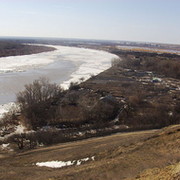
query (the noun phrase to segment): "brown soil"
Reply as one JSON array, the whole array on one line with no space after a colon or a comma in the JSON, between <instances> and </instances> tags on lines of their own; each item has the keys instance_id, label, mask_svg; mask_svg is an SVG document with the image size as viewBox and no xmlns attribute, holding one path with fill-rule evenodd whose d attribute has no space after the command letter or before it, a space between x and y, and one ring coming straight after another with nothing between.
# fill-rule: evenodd
<instances>
[{"instance_id":1,"label":"brown soil","mask_svg":"<svg viewBox=\"0 0 180 180\"><path fill-rule=\"evenodd\" d=\"M60 144L50 147L46 147L16 154L1 159L0 164L0 180L28 180L32 179L43 180L54 180L71 179L75 180L84 179L115 179L135 178L140 172L150 168L161 168L180 161L180 126L173 126L160 130L155 130L127 133L121 133L109 136L99 138L95 138L69 143ZM86 162L79 166L71 166L63 168L55 169L44 167L38 167L34 164L37 162L43 162L57 160L61 161L76 160L87 157L91 157L95 155L95 160Z\"/></svg>"},{"instance_id":2,"label":"brown soil","mask_svg":"<svg viewBox=\"0 0 180 180\"><path fill-rule=\"evenodd\" d=\"M153 54L144 53L138 54L138 58L134 52L130 54L119 51L118 50L121 60L114 63L113 67L105 71L83 83L82 83L81 87L93 90L95 92L105 92L110 94L114 96L118 100L121 105L121 111L119 116L119 120L121 124L127 125L131 127L137 127L137 126L146 128L167 126L171 124L176 124L180 123L180 115L178 110L180 103L180 82L178 78L171 77L172 72L180 73L173 70L168 75L162 74L162 70L154 68L166 60L171 63L175 62L180 66L179 60L180 56L175 55L175 57L171 55L165 58L164 55ZM145 66L146 61L152 62L154 71L149 71L149 66ZM171 113L173 114L171 117Z\"/></svg>"}]
</instances>

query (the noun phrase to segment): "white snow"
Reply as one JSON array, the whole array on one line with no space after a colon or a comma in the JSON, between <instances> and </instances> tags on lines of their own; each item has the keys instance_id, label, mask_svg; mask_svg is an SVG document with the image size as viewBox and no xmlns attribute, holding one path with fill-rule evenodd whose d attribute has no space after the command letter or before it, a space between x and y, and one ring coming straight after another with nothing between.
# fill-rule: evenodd
<instances>
[{"instance_id":1,"label":"white snow","mask_svg":"<svg viewBox=\"0 0 180 180\"><path fill-rule=\"evenodd\" d=\"M161 82L163 80L160 78L155 77L154 76L153 81Z\"/></svg>"},{"instance_id":2,"label":"white snow","mask_svg":"<svg viewBox=\"0 0 180 180\"><path fill-rule=\"evenodd\" d=\"M4 151L4 150L7 151L13 151L13 148L12 150L9 143L5 144L0 145L0 149Z\"/></svg>"},{"instance_id":3,"label":"white snow","mask_svg":"<svg viewBox=\"0 0 180 180\"><path fill-rule=\"evenodd\" d=\"M6 149L9 145L9 143L7 144L3 144L1 145L2 149Z\"/></svg>"},{"instance_id":4,"label":"white snow","mask_svg":"<svg viewBox=\"0 0 180 180\"><path fill-rule=\"evenodd\" d=\"M42 65L45 65L50 63L54 61L51 57L52 55L55 51L51 51L53 52L46 52L37 54L27 55L16 56L2 57L0 59L0 73L17 72L22 72L30 68Z\"/></svg>"},{"instance_id":5,"label":"white snow","mask_svg":"<svg viewBox=\"0 0 180 180\"><path fill-rule=\"evenodd\" d=\"M14 104L12 103L7 103L9 104L0 105L0 118L2 118L4 113L8 112L9 108Z\"/></svg>"},{"instance_id":6,"label":"white snow","mask_svg":"<svg viewBox=\"0 0 180 180\"><path fill-rule=\"evenodd\" d=\"M90 157L92 158L87 157L82 159L70 161L53 161L41 162L37 162L36 165L40 167L44 167L57 168L61 168L67 166L77 165L77 166L81 165L82 162L86 162L90 160L94 160L93 161L95 160L95 156Z\"/></svg>"},{"instance_id":7,"label":"white snow","mask_svg":"<svg viewBox=\"0 0 180 180\"><path fill-rule=\"evenodd\" d=\"M14 133L15 134L20 134L25 132L26 128L22 125L18 125L17 127L16 125L16 129Z\"/></svg>"},{"instance_id":8,"label":"white snow","mask_svg":"<svg viewBox=\"0 0 180 180\"><path fill-rule=\"evenodd\" d=\"M62 161L50 161L46 162L42 162L38 163L40 162L36 163L37 166L44 167L42 166L53 168L59 168L67 166L69 166L73 165L73 162L69 161L66 162Z\"/></svg>"},{"instance_id":9,"label":"white snow","mask_svg":"<svg viewBox=\"0 0 180 180\"><path fill-rule=\"evenodd\" d=\"M4 113L6 113L7 112L6 107L5 109L3 105L0 105L0 118L2 118Z\"/></svg>"},{"instance_id":10,"label":"white snow","mask_svg":"<svg viewBox=\"0 0 180 180\"><path fill-rule=\"evenodd\" d=\"M82 162L85 162L90 160L88 156L87 158L85 158L78 160L76 165L81 165Z\"/></svg>"},{"instance_id":11,"label":"white snow","mask_svg":"<svg viewBox=\"0 0 180 180\"><path fill-rule=\"evenodd\" d=\"M27 131L25 127L23 125L19 125L17 126L16 126L14 131L10 133L5 135L6 136L0 137L0 138L1 141L5 140L10 137L14 135L15 134L29 133L34 132L35 131ZM1 131L3 131L2 128Z\"/></svg>"},{"instance_id":12,"label":"white snow","mask_svg":"<svg viewBox=\"0 0 180 180\"><path fill-rule=\"evenodd\" d=\"M72 74L71 79L71 81L76 80L74 81L78 80L83 77L86 78L93 74L97 74L111 66L111 60L115 58L117 58L117 56L104 51L88 49L84 48L71 47L63 46L56 46L48 45L47 46L56 48L57 50L54 51L41 53L37 54L27 55L18 56L2 57L0 59L0 73L17 72L23 72L29 69L35 68L39 68L39 66L46 65L51 63L55 61L62 61L60 60L70 61L74 62L77 66L81 65L80 66L78 70Z\"/></svg>"},{"instance_id":13,"label":"white snow","mask_svg":"<svg viewBox=\"0 0 180 180\"><path fill-rule=\"evenodd\" d=\"M79 165L77 166L81 165L81 161L79 160L78 160L76 165Z\"/></svg>"},{"instance_id":14,"label":"white snow","mask_svg":"<svg viewBox=\"0 0 180 180\"><path fill-rule=\"evenodd\" d=\"M90 158L94 161L95 160L95 156L93 156Z\"/></svg>"},{"instance_id":15,"label":"white snow","mask_svg":"<svg viewBox=\"0 0 180 180\"><path fill-rule=\"evenodd\" d=\"M29 70L33 70L38 73L41 73L35 70L41 69L49 64L57 63L61 65L63 61L67 62L71 62L76 68L71 71L71 75L66 74L67 70L71 69L73 67L65 67L64 72L60 77L63 78L59 82L64 89L68 88L71 82L76 82L83 78L86 80L92 76L90 75L96 75L105 70L111 67L111 60L118 57L117 56L104 51L94 50L90 49L73 47L59 46L55 46L47 45L47 46L56 48L57 50L49 52L42 53L29 55L17 56L4 57L0 58L0 83L2 80L2 86L0 86L0 104L6 103L3 98L8 98L8 102L15 100L15 94L19 92L23 88L24 84L31 83L33 79L36 75L32 74ZM7 112L6 105L0 105L0 119L3 113ZM57 81L58 76L51 76L49 81ZM49 71L43 74L47 74L51 71L54 72L54 69L47 69ZM14 78L18 80L18 87L15 79ZM44 75L40 74L40 77ZM58 71L62 71L61 69ZM25 74L25 72L29 72ZM15 78L18 77L19 79Z\"/></svg>"},{"instance_id":16,"label":"white snow","mask_svg":"<svg viewBox=\"0 0 180 180\"><path fill-rule=\"evenodd\" d=\"M87 80L89 78L93 75L96 75L105 70L111 67L111 60L118 57L116 55L108 53L108 52L96 50L80 48L70 47L64 47L61 46L60 48L61 52L65 53L66 55L65 59L68 60L68 59L76 63L80 63L81 61L81 64L77 70L71 74L70 79L66 81L65 81L60 85L62 86L66 89L68 88L71 82L80 82L80 79L83 78L83 80ZM72 49L70 50L69 48L70 48Z\"/></svg>"},{"instance_id":17,"label":"white snow","mask_svg":"<svg viewBox=\"0 0 180 180\"><path fill-rule=\"evenodd\" d=\"M12 107L17 108L19 107L13 102L11 102L9 103L0 105L0 120L3 116L5 112L6 113L11 109L9 108L14 108Z\"/></svg>"}]
</instances>

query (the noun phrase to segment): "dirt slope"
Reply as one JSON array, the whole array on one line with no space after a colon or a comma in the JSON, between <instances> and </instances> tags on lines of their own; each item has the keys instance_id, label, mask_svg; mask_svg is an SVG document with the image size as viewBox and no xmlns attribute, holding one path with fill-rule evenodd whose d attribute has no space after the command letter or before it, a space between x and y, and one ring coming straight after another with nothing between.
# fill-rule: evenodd
<instances>
[{"instance_id":1,"label":"dirt slope","mask_svg":"<svg viewBox=\"0 0 180 180\"><path fill-rule=\"evenodd\" d=\"M61 144L49 147L46 147L25 152L12 155L1 159L0 164L0 179L3 180L42 180L78 179L103 179L112 180L129 178L133 179L138 178L140 173L147 169L154 168L164 168L166 166L180 162L180 125L178 126L173 126L160 130L154 130L137 132L127 133L120 133L109 136L68 143ZM86 162L79 166L72 166L56 169L44 167L37 167L34 163L39 162L52 161L56 160L63 161L75 160L95 156L95 160Z\"/></svg>"},{"instance_id":2,"label":"dirt slope","mask_svg":"<svg viewBox=\"0 0 180 180\"><path fill-rule=\"evenodd\" d=\"M164 168L155 168L146 170L138 176L135 178L138 180L161 180L159 179L168 180L179 180L180 178L180 163L175 163L177 164L167 166Z\"/></svg>"}]
</instances>

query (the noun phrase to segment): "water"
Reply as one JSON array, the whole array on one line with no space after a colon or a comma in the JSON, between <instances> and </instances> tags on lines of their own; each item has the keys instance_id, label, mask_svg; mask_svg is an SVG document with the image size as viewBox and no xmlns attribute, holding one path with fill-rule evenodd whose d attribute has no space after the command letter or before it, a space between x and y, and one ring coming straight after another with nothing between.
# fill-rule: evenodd
<instances>
[{"instance_id":1,"label":"water","mask_svg":"<svg viewBox=\"0 0 180 180\"><path fill-rule=\"evenodd\" d=\"M88 79L92 74L95 75L107 69L111 66L111 60L118 57L117 56L103 51L82 48L59 46L51 46L56 48L57 50L50 52L41 53L37 54L21 56L16 56L6 57L0 58L0 105L16 101L16 95L18 92L23 90L25 84L29 84L34 80L40 77L47 77L51 82L55 82L62 85L62 87L67 88L71 81L78 81L82 77Z\"/></svg>"}]
</instances>

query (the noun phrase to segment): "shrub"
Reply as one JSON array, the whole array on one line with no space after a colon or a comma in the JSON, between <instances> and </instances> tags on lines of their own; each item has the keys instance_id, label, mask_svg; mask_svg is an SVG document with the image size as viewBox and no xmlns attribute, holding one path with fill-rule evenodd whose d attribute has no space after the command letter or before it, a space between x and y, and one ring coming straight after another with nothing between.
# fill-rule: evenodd
<instances>
[{"instance_id":1,"label":"shrub","mask_svg":"<svg viewBox=\"0 0 180 180\"><path fill-rule=\"evenodd\" d=\"M97 122L95 123L102 122L107 122L112 120L118 115L119 109L119 105L115 98L112 96L107 96L96 102L96 103L93 107L86 112L86 118L87 120Z\"/></svg>"},{"instance_id":2,"label":"shrub","mask_svg":"<svg viewBox=\"0 0 180 180\"><path fill-rule=\"evenodd\" d=\"M55 118L54 115L55 107L54 109L53 104L57 104L56 103L62 95L62 91L63 92L61 88L55 84L51 84L48 80L44 78L40 78L39 80L35 80L32 84L26 85L25 86L25 90L17 94L17 101L19 104L22 115L24 116L27 121L27 124L31 126L33 130L38 128L36 127L40 127L48 124L48 120Z\"/></svg>"},{"instance_id":3,"label":"shrub","mask_svg":"<svg viewBox=\"0 0 180 180\"><path fill-rule=\"evenodd\" d=\"M15 126L18 125L19 121L18 123L18 119L19 113L18 112L19 110L17 106L13 106L8 110L10 111L6 112L0 120L0 126L1 132L0 130L0 135L3 136L7 134L9 134L14 131Z\"/></svg>"},{"instance_id":4,"label":"shrub","mask_svg":"<svg viewBox=\"0 0 180 180\"><path fill-rule=\"evenodd\" d=\"M26 138L26 134L24 133L20 134L14 134L14 135L10 137L10 141L16 143L16 144L20 150L24 149L25 145Z\"/></svg>"},{"instance_id":5,"label":"shrub","mask_svg":"<svg viewBox=\"0 0 180 180\"><path fill-rule=\"evenodd\" d=\"M69 88L69 90L79 90L80 88L80 86L78 82L71 82Z\"/></svg>"}]
</instances>

